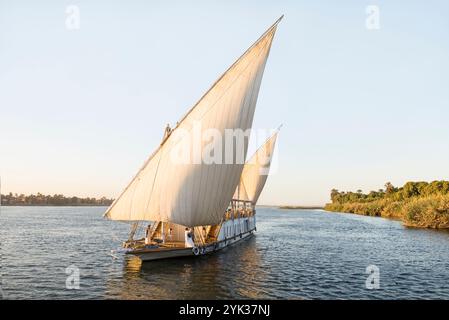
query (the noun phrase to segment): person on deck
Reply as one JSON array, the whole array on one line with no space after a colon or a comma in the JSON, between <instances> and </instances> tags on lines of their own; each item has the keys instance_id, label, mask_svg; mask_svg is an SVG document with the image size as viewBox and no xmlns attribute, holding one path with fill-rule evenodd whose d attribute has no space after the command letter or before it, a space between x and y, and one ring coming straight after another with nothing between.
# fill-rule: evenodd
<instances>
[{"instance_id":1,"label":"person on deck","mask_svg":"<svg viewBox=\"0 0 449 320\"><path fill-rule=\"evenodd\" d=\"M161 238L162 244L165 244L166 237L165 230L163 225L162 223L161 232Z\"/></svg>"},{"instance_id":2,"label":"person on deck","mask_svg":"<svg viewBox=\"0 0 449 320\"><path fill-rule=\"evenodd\" d=\"M185 228L185 247L190 248L194 247L194 242L192 234L189 229L190 228Z\"/></svg>"},{"instance_id":3,"label":"person on deck","mask_svg":"<svg viewBox=\"0 0 449 320\"><path fill-rule=\"evenodd\" d=\"M145 244L148 245L151 243L151 225L148 225L145 231Z\"/></svg>"}]
</instances>

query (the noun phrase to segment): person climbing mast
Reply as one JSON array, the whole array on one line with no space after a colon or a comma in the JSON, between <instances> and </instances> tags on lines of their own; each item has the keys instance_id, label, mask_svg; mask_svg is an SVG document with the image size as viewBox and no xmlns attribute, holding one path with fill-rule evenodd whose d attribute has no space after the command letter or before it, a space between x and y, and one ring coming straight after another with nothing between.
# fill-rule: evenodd
<instances>
[{"instance_id":1,"label":"person climbing mast","mask_svg":"<svg viewBox=\"0 0 449 320\"><path fill-rule=\"evenodd\" d=\"M168 125L167 123L167 125L164 132L163 141L171 134L172 130L169 123Z\"/></svg>"}]
</instances>

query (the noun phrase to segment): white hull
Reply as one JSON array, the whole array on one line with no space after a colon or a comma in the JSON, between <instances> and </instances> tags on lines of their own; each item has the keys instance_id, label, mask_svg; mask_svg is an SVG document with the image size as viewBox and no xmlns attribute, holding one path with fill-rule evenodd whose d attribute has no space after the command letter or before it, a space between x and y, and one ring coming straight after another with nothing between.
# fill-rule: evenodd
<instances>
[{"instance_id":1,"label":"white hull","mask_svg":"<svg viewBox=\"0 0 449 320\"><path fill-rule=\"evenodd\" d=\"M222 223L220 231L217 238L217 241L209 243L203 246L199 246L192 248L180 247L182 248L168 248L162 247L151 249L147 249L133 250L126 253L139 257L143 261L150 261L163 259L184 257L193 256L199 256L213 253L220 250L237 243L252 236L256 228L256 219L254 215L250 217L238 218L226 221Z\"/></svg>"}]
</instances>

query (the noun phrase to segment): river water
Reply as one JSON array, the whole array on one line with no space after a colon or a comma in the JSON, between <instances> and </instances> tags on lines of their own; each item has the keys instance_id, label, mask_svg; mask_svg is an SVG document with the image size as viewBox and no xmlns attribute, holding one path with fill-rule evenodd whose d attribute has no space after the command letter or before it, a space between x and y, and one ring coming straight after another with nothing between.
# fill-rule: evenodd
<instances>
[{"instance_id":1,"label":"river water","mask_svg":"<svg viewBox=\"0 0 449 320\"><path fill-rule=\"evenodd\" d=\"M225 299L233 298L304 299L378 299L449 298L449 232L404 228L399 222L378 218L311 210L282 210L275 208L259 207L257 211L257 231L255 236L235 246L209 256L142 263L137 259L112 252L127 237L129 225L105 220L101 216L106 208L96 207L3 207L0 216L1 284L0 297L11 299ZM77 270L79 270L79 289L67 289L75 284Z\"/></svg>"}]
</instances>

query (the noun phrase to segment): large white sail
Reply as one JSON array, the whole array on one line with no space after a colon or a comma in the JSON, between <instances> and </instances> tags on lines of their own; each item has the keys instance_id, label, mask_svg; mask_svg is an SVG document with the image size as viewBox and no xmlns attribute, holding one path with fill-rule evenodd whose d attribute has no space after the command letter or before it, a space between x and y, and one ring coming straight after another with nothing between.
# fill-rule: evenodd
<instances>
[{"instance_id":1,"label":"large white sail","mask_svg":"<svg viewBox=\"0 0 449 320\"><path fill-rule=\"evenodd\" d=\"M236 199L250 201L254 204L256 204L266 182L269 172L274 150L278 132L276 132L264 143L246 163L243 170L239 185L235 191L234 198Z\"/></svg>"},{"instance_id":2,"label":"large white sail","mask_svg":"<svg viewBox=\"0 0 449 320\"><path fill-rule=\"evenodd\" d=\"M138 220L166 221L187 226L212 225L219 223L232 197L243 170L243 163L209 163L190 161L179 163L173 159L173 150L190 150L192 142L191 133L199 126L202 134L211 128L225 137L225 129L239 129L246 130L251 128L257 99L264 69L279 19L276 23L265 32L215 83L179 123L173 131L150 157L127 187L106 212L105 216L113 220L140 221ZM203 151L210 141L196 141ZM246 156L248 140L244 138L243 145L244 152L243 160ZM234 145L233 152L237 151Z\"/></svg>"}]
</instances>

